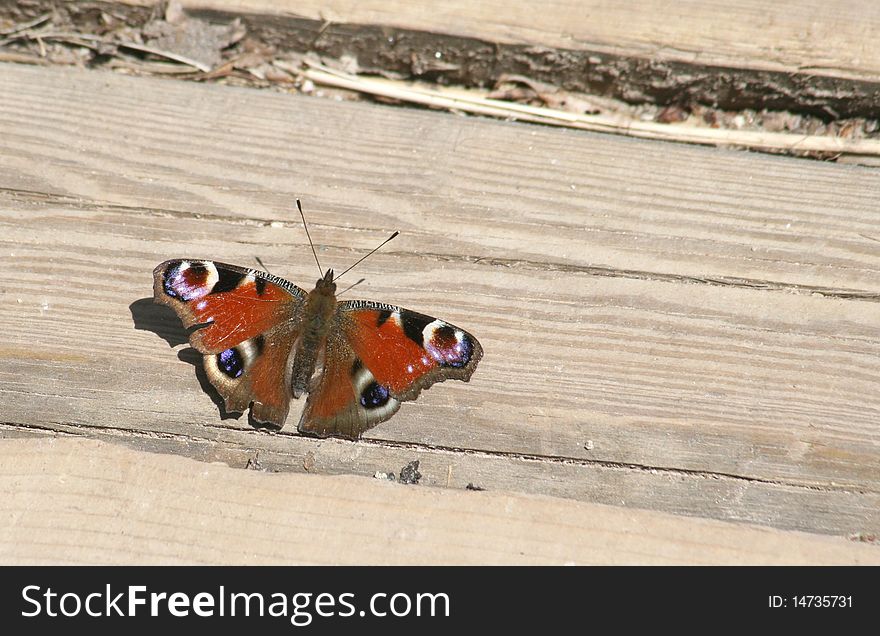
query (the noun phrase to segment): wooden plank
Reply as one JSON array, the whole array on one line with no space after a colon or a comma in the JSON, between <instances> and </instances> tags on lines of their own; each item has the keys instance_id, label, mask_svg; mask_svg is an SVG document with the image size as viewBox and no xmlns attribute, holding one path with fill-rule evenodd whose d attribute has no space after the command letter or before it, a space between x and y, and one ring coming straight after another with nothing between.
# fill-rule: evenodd
<instances>
[{"instance_id":1,"label":"wooden plank","mask_svg":"<svg viewBox=\"0 0 880 636\"><path fill-rule=\"evenodd\" d=\"M8 151L0 156L0 261L15 274L3 284L0 324L6 338L0 382L5 435L36 429L84 434L242 465L252 448L280 469L370 474L421 459L430 484L487 486L839 534L878 531L880 325L877 300L880 223L871 207L879 177L869 170L628 140L430 113L69 70L20 68L0 65L0 131ZM316 274L289 204L303 197L325 263L351 263L395 227L405 231L395 247L362 265L360 295L436 313L477 333L488 352L471 384L438 386L358 444L257 433L242 420L221 419L193 373L160 341L184 342L177 320L148 301L152 266L174 256L209 257L248 265L258 253L274 272L306 285Z\"/></svg>"},{"instance_id":2,"label":"wooden plank","mask_svg":"<svg viewBox=\"0 0 880 636\"><path fill-rule=\"evenodd\" d=\"M381 474L398 476L404 467L418 460L422 485L454 489L528 493L637 509L660 510L681 515L759 524L816 533L836 534L850 537L875 536L880 506L880 495L820 486L811 488L725 475L604 462L460 449L436 448L417 443L398 443L368 438L356 442L307 439L288 432L272 435L205 422L183 434L159 428L129 428L135 425L111 412L106 421L95 425L69 424L52 418L32 425L0 425L0 438L36 438L59 435L87 437L134 448L244 468L255 463L268 471L372 477Z\"/></svg>"},{"instance_id":3,"label":"wooden plank","mask_svg":"<svg viewBox=\"0 0 880 636\"><path fill-rule=\"evenodd\" d=\"M293 197L309 190L318 227L400 228L419 251L437 259L467 256L511 267L651 279L815 292L831 296L880 298L880 223L874 210L880 179L878 171L770 158L760 160L743 153L705 151L531 127L345 103L336 104L333 121L318 121L327 106L307 98L257 94L235 88L220 92L158 81L137 82L117 77L5 66L0 86L10 98L3 103L9 156L1 168L18 189L162 210L164 215L191 213L175 206L184 194L203 216L233 217L247 211L250 225L296 220L289 211ZM372 219L354 224L351 214L369 207ZM119 142L121 131L137 158L128 159ZM259 122L249 111L253 107L250 95L264 108ZM452 237L436 242L436 233L447 234L452 223L460 230ZM40 126L29 125L36 110L43 119ZM397 210L404 195L407 210Z\"/></svg>"},{"instance_id":4,"label":"wooden plank","mask_svg":"<svg viewBox=\"0 0 880 636\"><path fill-rule=\"evenodd\" d=\"M681 286L621 278L574 279L574 275L535 271L519 272L464 263L456 264L452 276L444 263L399 253L379 256L370 264L370 295L444 314L442 298L461 298L462 305L445 310L457 324L475 322L488 352L479 377L469 386L444 385L403 410L421 422L414 430L399 417L371 432L370 436L451 448L470 448L743 475L813 486L824 481L846 487L878 483L876 408L874 366L877 357L876 304L738 289ZM185 236L218 236L216 249L222 253L230 225L224 220L150 218L137 209L88 210L52 207L13 209L5 235L14 254L6 266L36 273L49 266L52 280L33 273L7 286L16 299L7 320L19 326L12 337L7 387L26 396L35 374L59 389L58 417L88 424L121 375L150 390L142 404L181 402L180 426L193 418L212 421L217 411L192 373L153 334L133 332L131 321L181 344L186 336L173 313L152 306L149 276L153 266L167 256L189 253ZM290 229L237 227L231 261L244 262L276 240L295 242L302 237ZM71 361L96 370L111 365L115 373L77 379L67 378L67 367L50 364L58 347L71 352ZM103 295L90 291L108 262L123 266ZM352 260L343 251L328 247L322 251L331 263ZM476 298L462 295L462 280L478 281ZM90 343L98 320L106 341ZM477 391L467 402L486 405L464 409L456 403ZM466 418L467 426L431 425ZM519 312L515 322L508 320L513 298ZM307 271L315 266L302 257L296 268ZM498 411L511 410L513 417L498 422ZM271 252L266 260L274 270L274 260L284 258ZM156 384L163 376L176 378L171 385ZM23 322L36 309L43 319ZM62 320L63 331L48 326ZM704 442L693 448L695 434ZM76 408L66 403L76 395ZM151 426L151 414L141 424Z\"/></svg>"},{"instance_id":5,"label":"wooden plank","mask_svg":"<svg viewBox=\"0 0 880 636\"><path fill-rule=\"evenodd\" d=\"M6 493L0 506L0 564L635 564L880 564L880 550L844 540L705 520L685 520L671 515L538 497L485 492L460 492L353 477L306 476L245 471L168 456L144 453L84 440L0 441L0 492Z\"/></svg>"},{"instance_id":6,"label":"wooden plank","mask_svg":"<svg viewBox=\"0 0 880 636\"><path fill-rule=\"evenodd\" d=\"M664 0L642 0L637 3L611 3L600 0L549 0L537 11L533 3L487 0L477 3L460 0L449 0L441 5L425 0L406 1L398 0L182 0L185 9L293 15L324 22L385 25L398 28L436 32L506 44L542 45L549 48L604 50L609 53L734 68L743 66L776 71L798 69L820 74L830 73L874 79L880 70L880 49L874 36L880 27L880 6L868 0L782 0L771 3L749 0L731 3L720 0L681 0L672 6ZM149 0L124 0L123 4L150 5Z\"/></svg>"},{"instance_id":7,"label":"wooden plank","mask_svg":"<svg viewBox=\"0 0 880 636\"><path fill-rule=\"evenodd\" d=\"M783 0L769 4L758 0L730 3L714 0L687 0L671 5L664 0L647 0L637 3L611 3L600 0L552 0L536 11L532 3L494 0L477 3L455 0L439 6L431 2L323 0L277 2L273 0L187 0L183 5L215 21L244 17L252 33L278 50L313 51L326 56L355 58L363 71L431 77L468 86L494 84L503 73L521 74L571 90L611 96L631 103L702 104L729 110L790 111L831 118L874 117L880 105L880 48L874 35L880 25L880 10L871 0ZM150 0L124 0L127 5L142 5Z\"/></svg>"}]
</instances>

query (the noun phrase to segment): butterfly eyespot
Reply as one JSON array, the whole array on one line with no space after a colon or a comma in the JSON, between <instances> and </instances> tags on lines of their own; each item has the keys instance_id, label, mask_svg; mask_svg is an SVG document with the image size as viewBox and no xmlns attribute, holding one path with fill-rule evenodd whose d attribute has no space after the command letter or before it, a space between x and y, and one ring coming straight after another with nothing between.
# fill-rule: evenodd
<instances>
[{"instance_id":1,"label":"butterfly eyespot","mask_svg":"<svg viewBox=\"0 0 880 636\"><path fill-rule=\"evenodd\" d=\"M456 359L452 360L448 364L454 367L463 367L469 363L473 354L474 348L470 339L466 336L463 336L456 345L455 350L457 355Z\"/></svg>"},{"instance_id":2,"label":"butterfly eyespot","mask_svg":"<svg viewBox=\"0 0 880 636\"><path fill-rule=\"evenodd\" d=\"M218 279L217 269L211 263L191 262L183 261L165 271L163 282L164 292L169 296L185 302L203 297L211 291Z\"/></svg>"},{"instance_id":3,"label":"butterfly eyespot","mask_svg":"<svg viewBox=\"0 0 880 636\"><path fill-rule=\"evenodd\" d=\"M468 336L461 331L445 324L434 329L425 347L434 359L442 366L458 368L466 366L470 360L473 353L473 345Z\"/></svg>"},{"instance_id":4,"label":"butterfly eyespot","mask_svg":"<svg viewBox=\"0 0 880 636\"><path fill-rule=\"evenodd\" d=\"M388 403L390 396L388 389L374 381L365 387L360 396L360 402L363 407L368 408L379 408Z\"/></svg>"},{"instance_id":5,"label":"butterfly eyespot","mask_svg":"<svg viewBox=\"0 0 880 636\"><path fill-rule=\"evenodd\" d=\"M435 328L430 340L430 344L437 349L452 349L458 342L458 338L455 329L448 325L445 325Z\"/></svg>"},{"instance_id":6,"label":"butterfly eyespot","mask_svg":"<svg viewBox=\"0 0 880 636\"><path fill-rule=\"evenodd\" d=\"M242 374L244 367L244 362L241 355L234 347L223 351L217 355L217 362L218 368L231 378L237 378Z\"/></svg>"}]
</instances>

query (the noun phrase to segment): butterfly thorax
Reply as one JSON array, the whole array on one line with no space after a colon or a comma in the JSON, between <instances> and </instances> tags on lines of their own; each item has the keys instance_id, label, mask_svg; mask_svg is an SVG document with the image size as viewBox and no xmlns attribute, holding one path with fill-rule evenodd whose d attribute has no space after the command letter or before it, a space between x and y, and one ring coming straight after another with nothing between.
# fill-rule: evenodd
<instances>
[{"instance_id":1,"label":"butterfly thorax","mask_svg":"<svg viewBox=\"0 0 880 636\"><path fill-rule=\"evenodd\" d=\"M309 390L309 384L316 370L317 363L323 356L337 303L335 294L336 285L333 281L333 269L327 271L324 277L318 280L314 289L307 295L302 316L302 326L297 346L294 353L291 377L291 386L294 396L298 397Z\"/></svg>"}]
</instances>

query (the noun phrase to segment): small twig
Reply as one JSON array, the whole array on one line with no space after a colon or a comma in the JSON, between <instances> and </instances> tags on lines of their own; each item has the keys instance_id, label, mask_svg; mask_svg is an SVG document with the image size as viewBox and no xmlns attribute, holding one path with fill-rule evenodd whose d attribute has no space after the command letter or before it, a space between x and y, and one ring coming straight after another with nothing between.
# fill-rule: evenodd
<instances>
[{"instance_id":1,"label":"small twig","mask_svg":"<svg viewBox=\"0 0 880 636\"><path fill-rule=\"evenodd\" d=\"M45 43L47 39L52 41L64 43L89 49L95 51L99 51L99 45L91 41L91 38L86 39L76 34L52 34L48 37L40 33L28 34L27 38L36 42L40 49L40 57L46 57L47 53Z\"/></svg>"},{"instance_id":2,"label":"small twig","mask_svg":"<svg viewBox=\"0 0 880 636\"><path fill-rule=\"evenodd\" d=\"M235 69L235 64L236 60L230 60L225 63L203 74L192 78L198 81L205 81L227 76L233 73Z\"/></svg>"},{"instance_id":3,"label":"small twig","mask_svg":"<svg viewBox=\"0 0 880 636\"><path fill-rule=\"evenodd\" d=\"M177 75L190 77L197 74L199 75L194 79L201 79L201 73L193 68L169 61L153 61L136 58L129 54L123 53L119 53L106 63L108 68L122 68L141 73Z\"/></svg>"},{"instance_id":4,"label":"small twig","mask_svg":"<svg viewBox=\"0 0 880 636\"><path fill-rule=\"evenodd\" d=\"M175 53L162 50L147 46L129 42L115 42L109 41L108 44L114 44L119 47L135 50L165 58L194 67L206 74L212 70L210 66L196 60Z\"/></svg>"},{"instance_id":5,"label":"small twig","mask_svg":"<svg viewBox=\"0 0 880 636\"><path fill-rule=\"evenodd\" d=\"M308 50L314 50L317 43L326 31L333 23L331 20L324 18L322 24L319 29L316 35L313 39L311 44Z\"/></svg>"},{"instance_id":6,"label":"small twig","mask_svg":"<svg viewBox=\"0 0 880 636\"><path fill-rule=\"evenodd\" d=\"M8 52L0 52L0 62L6 62L41 65L45 66L51 64L48 60L32 55L20 53Z\"/></svg>"},{"instance_id":7,"label":"small twig","mask_svg":"<svg viewBox=\"0 0 880 636\"><path fill-rule=\"evenodd\" d=\"M43 30L34 32L32 31L19 32L0 41L0 46L7 44L14 41L25 39L32 39L34 40L45 39L67 41L74 39L81 41L101 41L103 38L91 35L72 32L62 32Z\"/></svg>"},{"instance_id":8,"label":"small twig","mask_svg":"<svg viewBox=\"0 0 880 636\"><path fill-rule=\"evenodd\" d=\"M161 57L196 68L206 74L212 70L210 66L196 60L171 52L132 42L117 41L89 34L85 34L62 32L42 32L37 34L31 33L20 33L0 41L0 45L19 39L32 39L62 41L90 48L96 47L86 43L89 42L133 50Z\"/></svg>"},{"instance_id":9,"label":"small twig","mask_svg":"<svg viewBox=\"0 0 880 636\"><path fill-rule=\"evenodd\" d=\"M51 18L53 14L52 12L48 12L28 22L15 25L8 29L0 29L0 35L7 36L19 33L28 30L45 22Z\"/></svg>"}]
</instances>

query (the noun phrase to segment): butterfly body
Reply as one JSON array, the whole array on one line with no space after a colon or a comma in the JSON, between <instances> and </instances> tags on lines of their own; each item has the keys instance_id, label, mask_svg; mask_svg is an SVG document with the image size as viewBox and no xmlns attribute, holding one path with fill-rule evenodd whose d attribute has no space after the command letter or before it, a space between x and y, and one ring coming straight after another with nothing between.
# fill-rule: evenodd
<instances>
[{"instance_id":1,"label":"butterfly body","mask_svg":"<svg viewBox=\"0 0 880 636\"><path fill-rule=\"evenodd\" d=\"M287 281L267 273L211 261L180 259L163 262L154 271L154 300L175 309L186 327L197 327L190 335L190 344L204 355L203 362L209 380L223 397L228 411L243 412L250 406L253 420L281 428L288 414L290 399L309 393L298 427L300 431L322 436L333 435L353 438L396 413L403 401L416 399L421 390L446 379L469 380L483 352L476 338L457 327L437 319L391 305L366 301L337 301L333 270L328 270L309 293Z\"/></svg>"},{"instance_id":2,"label":"butterfly body","mask_svg":"<svg viewBox=\"0 0 880 636\"><path fill-rule=\"evenodd\" d=\"M314 290L307 295L304 306L302 332L294 350L291 384L293 397L298 399L301 395L308 392L310 381L318 365L318 356L325 348L330 329L333 325L333 318L337 303L335 295L336 286L333 280L333 270L330 269L323 278L318 280Z\"/></svg>"}]
</instances>

